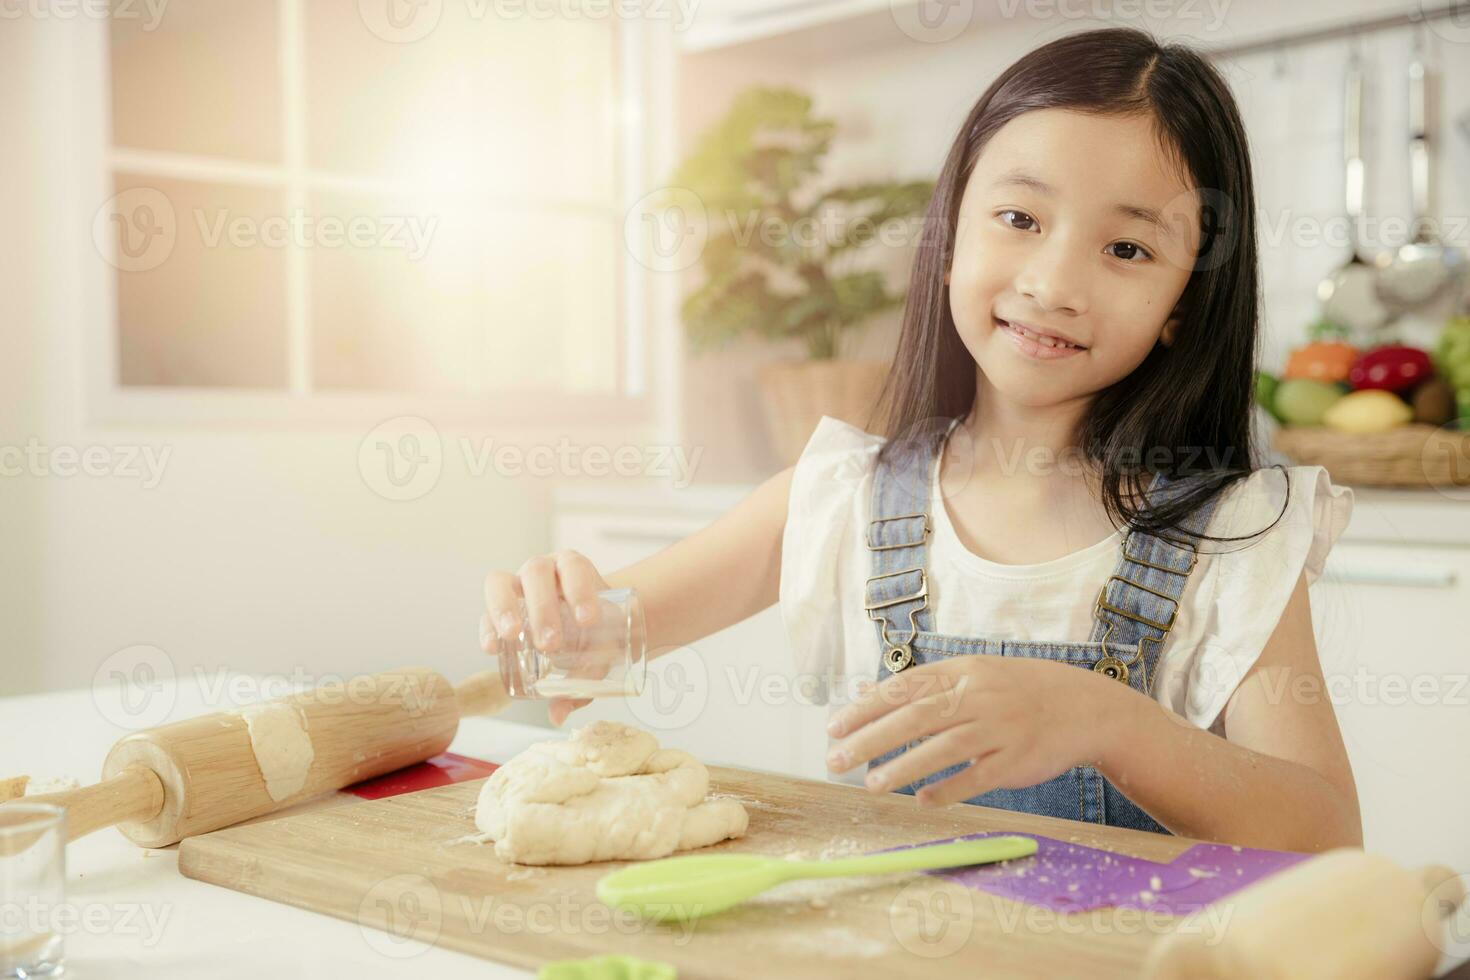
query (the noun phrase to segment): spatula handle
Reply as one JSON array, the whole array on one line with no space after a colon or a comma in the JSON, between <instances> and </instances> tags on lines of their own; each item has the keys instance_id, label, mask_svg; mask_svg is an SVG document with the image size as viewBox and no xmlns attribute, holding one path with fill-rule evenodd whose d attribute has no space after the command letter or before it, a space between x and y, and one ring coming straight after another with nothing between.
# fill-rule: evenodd
<instances>
[{"instance_id":1,"label":"spatula handle","mask_svg":"<svg viewBox=\"0 0 1470 980\"><path fill-rule=\"evenodd\" d=\"M988 863L1028 856L1037 852L1037 842L1028 836L1004 836L951 842L828 861L799 863L801 876L826 877L875 874L957 867Z\"/></svg>"}]
</instances>

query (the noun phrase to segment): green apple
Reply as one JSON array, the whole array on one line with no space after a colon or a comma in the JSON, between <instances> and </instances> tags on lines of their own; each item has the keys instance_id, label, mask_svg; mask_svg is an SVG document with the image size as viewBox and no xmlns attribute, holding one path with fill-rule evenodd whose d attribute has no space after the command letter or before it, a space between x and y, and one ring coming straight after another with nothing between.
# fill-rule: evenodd
<instances>
[{"instance_id":1,"label":"green apple","mask_svg":"<svg viewBox=\"0 0 1470 980\"><path fill-rule=\"evenodd\" d=\"M1320 425L1328 409L1346 395L1338 385L1311 379L1288 379L1279 383L1276 389L1274 399L1275 414L1287 424L1311 426Z\"/></svg>"}]
</instances>

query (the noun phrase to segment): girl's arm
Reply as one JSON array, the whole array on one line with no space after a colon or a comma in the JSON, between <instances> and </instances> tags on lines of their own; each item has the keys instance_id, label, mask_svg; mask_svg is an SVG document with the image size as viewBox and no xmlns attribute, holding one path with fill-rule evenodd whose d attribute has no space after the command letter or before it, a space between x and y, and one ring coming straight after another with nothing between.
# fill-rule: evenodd
<instances>
[{"instance_id":1,"label":"girl's arm","mask_svg":"<svg viewBox=\"0 0 1470 980\"><path fill-rule=\"evenodd\" d=\"M793 467L789 467L767 479L736 506L704 528L654 554L607 577L610 588L631 586L637 589L643 602L650 656L656 655L701 639L752 616L778 601L782 545Z\"/></svg>"},{"instance_id":2,"label":"girl's arm","mask_svg":"<svg viewBox=\"0 0 1470 980\"><path fill-rule=\"evenodd\" d=\"M1156 820L1177 835L1250 846L1303 851L1362 845L1361 822L1353 777L1317 660L1304 575L1300 576L1282 616L1256 663L1236 688L1225 709L1226 739L1200 728L1143 693L1096 672L1057 661L985 655L953 657L911 667L864 690L829 721L828 733L840 741L829 750L828 768L839 773L919 739L919 744L867 772L865 784L873 792L884 792L957 765L956 773L917 790L920 805L940 805L969 799L999 787L1027 787L1078 765L1093 766Z\"/></svg>"},{"instance_id":3,"label":"girl's arm","mask_svg":"<svg viewBox=\"0 0 1470 980\"><path fill-rule=\"evenodd\" d=\"M728 512L704 528L649 557L605 577L583 554L569 550L529 558L517 572L492 571L484 582L485 609L480 622L480 642L485 653L497 653L500 636L513 636L520 626L517 604L524 597L530 629L546 651L558 648L559 602L564 598L574 612L601 590L631 586L637 590L643 607L649 657L669 652L741 621L771 605L778 598L782 543L793 469L788 468L771 477ZM558 726L574 708L589 702L554 698L549 705L550 719Z\"/></svg>"},{"instance_id":4,"label":"girl's arm","mask_svg":"<svg viewBox=\"0 0 1470 980\"><path fill-rule=\"evenodd\" d=\"M1240 683L1225 707L1225 740L1199 728L1152 699L1112 682L1116 689L1101 716L1110 722L1105 753L1098 766L1103 775L1169 830L1178 835L1259 847L1312 852L1340 846L1362 846L1362 831L1358 799L1349 761L1318 661L1304 575L1300 576L1281 618L1256 663Z\"/></svg>"}]
</instances>

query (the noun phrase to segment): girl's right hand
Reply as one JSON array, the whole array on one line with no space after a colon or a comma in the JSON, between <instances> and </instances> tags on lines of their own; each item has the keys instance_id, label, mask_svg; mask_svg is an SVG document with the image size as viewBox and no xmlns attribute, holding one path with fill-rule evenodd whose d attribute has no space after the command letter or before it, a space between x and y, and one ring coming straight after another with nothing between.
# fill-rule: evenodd
<instances>
[{"instance_id":1,"label":"girl's right hand","mask_svg":"<svg viewBox=\"0 0 1470 980\"><path fill-rule=\"evenodd\" d=\"M612 588L586 557L572 550L531 557L514 573L496 571L487 575L484 585L485 611L481 616L479 633L482 650L491 655L499 654L501 638L513 638L521 628L519 605L524 598L531 635L538 648L547 653L554 653L561 645L559 602L565 599L579 623L589 623L596 614L596 593ZM551 698L548 705L548 715L554 725L560 726L572 711L589 703L587 699Z\"/></svg>"}]
</instances>

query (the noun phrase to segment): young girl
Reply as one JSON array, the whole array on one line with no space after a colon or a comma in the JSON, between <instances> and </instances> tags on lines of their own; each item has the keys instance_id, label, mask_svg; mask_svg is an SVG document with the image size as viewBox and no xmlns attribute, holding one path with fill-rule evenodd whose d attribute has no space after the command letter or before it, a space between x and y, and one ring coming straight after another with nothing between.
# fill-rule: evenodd
<instances>
[{"instance_id":1,"label":"young girl","mask_svg":"<svg viewBox=\"0 0 1470 980\"><path fill-rule=\"evenodd\" d=\"M915 264L897 352L879 401L883 436L823 417L800 458L710 527L606 579L578 553L542 556L487 580L482 646L515 626L515 599L524 595L532 628L548 646L558 597L576 607L599 589L633 585L643 596L651 649L686 645L779 601L798 667L834 683L829 768L878 792L915 793L922 804L970 803L1239 844L1307 851L1362 844L1356 789L1317 658L1306 590L1348 520L1353 498L1319 467L1257 468L1250 422L1259 312L1252 177L1245 133L1227 84L1199 54L1132 29L1071 34L1027 54L998 77L969 113L941 169ZM577 703L552 703L558 725Z\"/></svg>"}]
</instances>

